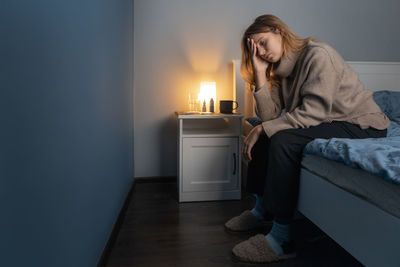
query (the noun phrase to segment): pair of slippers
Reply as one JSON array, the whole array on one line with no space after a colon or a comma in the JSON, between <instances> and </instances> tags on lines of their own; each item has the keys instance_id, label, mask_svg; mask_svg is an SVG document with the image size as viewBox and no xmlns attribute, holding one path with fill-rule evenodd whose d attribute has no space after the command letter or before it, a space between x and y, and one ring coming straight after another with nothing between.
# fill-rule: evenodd
<instances>
[{"instance_id":1,"label":"pair of slippers","mask_svg":"<svg viewBox=\"0 0 400 267\"><path fill-rule=\"evenodd\" d=\"M238 244L232 249L233 256L238 260L242 262L255 263L267 263L274 262L296 257L293 249L285 245L283 248L286 254L279 255L273 250L263 234L258 234ZM272 221L259 221L249 210L243 212L240 216L237 216L228 221L225 225L226 230L230 232L247 232L264 227L264 228L272 225Z\"/></svg>"}]
</instances>

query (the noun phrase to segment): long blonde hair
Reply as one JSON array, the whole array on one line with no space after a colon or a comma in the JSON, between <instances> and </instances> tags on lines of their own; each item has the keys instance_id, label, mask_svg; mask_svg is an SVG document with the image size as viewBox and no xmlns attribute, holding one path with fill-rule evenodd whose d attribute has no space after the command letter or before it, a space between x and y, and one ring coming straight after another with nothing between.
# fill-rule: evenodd
<instances>
[{"instance_id":1,"label":"long blonde hair","mask_svg":"<svg viewBox=\"0 0 400 267\"><path fill-rule=\"evenodd\" d=\"M302 38L295 34L284 22L274 15L266 14L268 15L262 15L256 18L254 22L247 28L243 35L241 42L242 57L241 64L241 75L245 81L252 85L255 85L255 81L252 63L251 60L251 55L247 45L247 39L253 34L269 32L277 33L278 29L282 37L282 45L283 55L288 56L290 50L298 52L304 50L310 40L315 40L315 37ZM266 71L266 77L270 87L274 84L279 83L280 79L273 72L273 64L270 63Z\"/></svg>"}]
</instances>

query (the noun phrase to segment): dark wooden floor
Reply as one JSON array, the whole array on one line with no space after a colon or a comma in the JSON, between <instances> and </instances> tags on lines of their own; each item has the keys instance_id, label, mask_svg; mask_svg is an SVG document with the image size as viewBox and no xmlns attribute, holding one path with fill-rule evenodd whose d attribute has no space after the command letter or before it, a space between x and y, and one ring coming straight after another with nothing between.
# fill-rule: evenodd
<instances>
[{"instance_id":1,"label":"dark wooden floor","mask_svg":"<svg viewBox=\"0 0 400 267\"><path fill-rule=\"evenodd\" d=\"M253 206L253 198L245 195L241 201L227 201L178 203L176 193L176 184L172 182L158 182L156 183L137 183L134 189L115 243L110 246L111 250L104 262L110 267L119 266L186 266L190 267L201 266L264 266L266 265L246 264L237 262L231 258L231 249L238 243L257 233L241 234L230 234L225 231L223 225L227 220ZM269 266L341 266L363 266L310 222L302 216L298 216L293 225L293 234L296 240L298 258L268 265Z\"/></svg>"}]
</instances>

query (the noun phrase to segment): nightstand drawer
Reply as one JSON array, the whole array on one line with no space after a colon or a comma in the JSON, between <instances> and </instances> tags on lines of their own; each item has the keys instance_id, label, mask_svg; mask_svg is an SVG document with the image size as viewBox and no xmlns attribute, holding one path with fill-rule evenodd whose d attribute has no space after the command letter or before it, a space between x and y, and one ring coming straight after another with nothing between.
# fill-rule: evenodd
<instances>
[{"instance_id":1,"label":"nightstand drawer","mask_svg":"<svg viewBox=\"0 0 400 267\"><path fill-rule=\"evenodd\" d=\"M221 191L238 189L239 185L238 181L239 171L238 138L234 137L230 138L183 138L183 149L185 152L182 162L183 162L182 192L200 192Z\"/></svg>"}]
</instances>

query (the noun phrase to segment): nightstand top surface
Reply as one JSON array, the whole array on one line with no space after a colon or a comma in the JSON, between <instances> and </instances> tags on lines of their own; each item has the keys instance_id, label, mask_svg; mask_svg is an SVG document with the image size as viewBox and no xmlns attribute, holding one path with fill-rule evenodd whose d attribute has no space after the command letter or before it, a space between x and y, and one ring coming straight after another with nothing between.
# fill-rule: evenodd
<instances>
[{"instance_id":1,"label":"nightstand top surface","mask_svg":"<svg viewBox=\"0 0 400 267\"><path fill-rule=\"evenodd\" d=\"M231 118L242 118L243 116L243 114L237 113L228 114L218 113L200 113L202 112L195 113L179 112L175 112L176 116L177 114L178 119L204 119Z\"/></svg>"}]
</instances>

